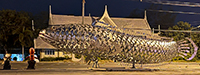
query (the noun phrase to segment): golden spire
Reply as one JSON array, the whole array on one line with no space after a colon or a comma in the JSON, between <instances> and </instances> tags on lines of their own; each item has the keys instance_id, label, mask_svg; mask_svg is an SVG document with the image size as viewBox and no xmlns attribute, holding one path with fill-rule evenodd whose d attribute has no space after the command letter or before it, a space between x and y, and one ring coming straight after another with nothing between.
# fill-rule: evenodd
<instances>
[{"instance_id":1,"label":"golden spire","mask_svg":"<svg viewBox=\"0 0 200 75\"><path fill-rule=\"evenodd\" d=\"M85 12L85 0L83 0L82 3L82 24L84 24L84 20Z\"/></svg>"},{"instance_id":2,"label":"golden spire","mask_svg":"<svg viewBox=\"0 0 200 75\"><path fill-rule=\"evenodd\" d=\"M145 9L144 15L144 19L148 20L147 19L147 16L146 11Z\"/></svg>"},{"instance_id":3,"label":"golden spire","mask_svg":"<svg viewBox=\"0 0 200 75\"><path fill-rule=\"evenodd\" d=\"M83 0L82 3L86 3L85 0Z\"/></svg>"},{"instance_id":4,"label":"golden spire","mask_svg":"<svg viewBox=\"0 0 200 75\"><path fill-rule=\"evenodd\" d=\"M49 5L49 25L53 25L52 16L51 5Z\"/></svg>"}]
</instances>

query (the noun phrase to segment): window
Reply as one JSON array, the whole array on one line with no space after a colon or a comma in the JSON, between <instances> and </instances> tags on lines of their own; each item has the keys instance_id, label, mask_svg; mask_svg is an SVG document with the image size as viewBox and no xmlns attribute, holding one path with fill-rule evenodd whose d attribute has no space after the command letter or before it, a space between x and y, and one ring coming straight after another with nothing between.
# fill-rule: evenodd
<instances>
[{"instance_id":1,"label":"window","mask_svg":"<svg viewBox=\"0 0 200 75\"><path fill-rule=\"evenodd\" d=\"M54 55L54 50L45 50L45 55Z\"/></svg>"}]
</instances>

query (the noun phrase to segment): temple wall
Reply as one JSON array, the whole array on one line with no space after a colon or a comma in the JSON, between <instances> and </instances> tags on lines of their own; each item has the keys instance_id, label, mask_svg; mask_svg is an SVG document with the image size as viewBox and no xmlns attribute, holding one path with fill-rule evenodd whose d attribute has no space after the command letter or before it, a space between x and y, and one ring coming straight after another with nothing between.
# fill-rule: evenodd
<instances>
[{"instance_id":1,"label":"temple wall","mask_svg":"<svg viewBox=\"0 0 200 75\"><path fill-rule=\"evenodd\" d=\"M58 51L56 50L54 50L54 55L47 55L45 54L45 50L44 49L40 51L40 59L44 58L45 57L58 57ZM62 51L59 51L59 57L65 57L66 55L64 53L64 56Z\"/></svg>"}]
</instances>

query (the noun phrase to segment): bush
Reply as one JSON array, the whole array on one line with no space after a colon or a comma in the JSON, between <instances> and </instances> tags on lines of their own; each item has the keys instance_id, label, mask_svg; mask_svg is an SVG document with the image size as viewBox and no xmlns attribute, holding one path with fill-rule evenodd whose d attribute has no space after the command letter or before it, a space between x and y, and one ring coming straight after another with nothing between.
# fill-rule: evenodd
<instances>
[{"instance_id":1,"label":"bush","mask_svg":"<svg viewBox=\"0 0 200 75\"><path fill-rule=\"evenodd\" d=\"M66 59L70 59L68 55L65 56Z\"/></svg>"},{"instance_id":2,"label":"bush","mask_svg":"<svg viewBox=\"0 0 200 75\"><path fill-rule=\"evenodd\" d=\"M81 58L81 55L79 55L75 54L75 58L79 58L77 59Z\"/></svg>"},{"instance_id":3,"label":"bush","mask_svg":"<svg viewBox=\"0 0 200 75\"><path fill-rule=\"evenodd\" d=\"M196 62L197 60L198 59L194 58L193 59L188 62Z\"/></svg>"},{"instance_id":4,"label":"bush","mask_svg":"<svg viewBox=\"0 0 200 75\"><path fill-rule=\"evenodd\" d=\"M55 59L56 61L59 60L63 60L67 58L64 57L56 57Z\"/></svg>"},{"instance_id":5,"label":"bush","mask_svg":"<svg viewBox=\"0 0 200 75\"><path fill-rule=\"evenodd\" d=\"M193 58L192 60L187 61L186 59L179 56L178 57L174 57L171 61L176 62L196 62L197 60L197 58Z\"/></svg>"},{"instance_id":6,"label":"bush","mask_svg":"<svg viewBox=\"0 0 200 75\"><path fill-rule=\"evenodd\" d=\"M61 61L69 59L70 58L60 57L45 57L40 60L42 61Z\"/></svg>"},{"instance_id":7,"label":"bush","mask_svg":"<svg viewBox=\"0 0 200 75\"><path fill-rule=\"evenodd\" d=\"M45 57L40 60L42 61L55 61L55 58L51 57Z\"/></svg>"},{"instance_id":8,"label":"bush","mask_svg":"<svg viewBox=\"0 0 200 75\"><path fill-rule=\"evenodd\" d=\"M17 57L15 57L12 59L16 61L17 59Z\"/></svg>"},{"instance_id":9,"label":"bush","mask_svg":"<svg viewBox=\"0 0 200 75\"><path fill-rule=\"evenodd\" d=\"M104 57L102 58L100 59L102 60L110 60L108 58Z\"/></svg>"}]
</instances>

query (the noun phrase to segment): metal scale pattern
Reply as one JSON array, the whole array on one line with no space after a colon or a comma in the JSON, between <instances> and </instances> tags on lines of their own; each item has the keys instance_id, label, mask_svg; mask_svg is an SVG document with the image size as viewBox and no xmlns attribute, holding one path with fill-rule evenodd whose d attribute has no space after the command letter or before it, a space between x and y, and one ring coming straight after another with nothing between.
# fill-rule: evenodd
<instances>
[{"instance_id":1,"label":"metal scale pattern","mask_svg":"<svg viewBox=\"0 0 200 75\"><path fill-rule=\"evenodd\" d=\"M67 25L51 26L44 30L40 32L39 37L40 37L46 42L59 49L64 51L69 52L76 54L80 54L88 56L95 56L105 58L114 59L118 61L127 62L138 61L135 63L143 63L141 64L150 63L157 63L170 60L174 57L179 56L186 58L186 60L190 60L196 55L195 50L199 49L198 48L194 43L192 44L193 46L192 48L189 47L188 40L187 41L183 40L179 42L171 41L167 41L155 40L146 38L138 37L133 35L122 33L113 28L97 26L93 25L83 24L71 24ZM193 53L189 50L193 48L194 46L194 51ZM193 55L190 57L188 57L188 53L189 54ZM189 40L189 42L193 42L192 40Z\"/></svg>"}]
</instances>

